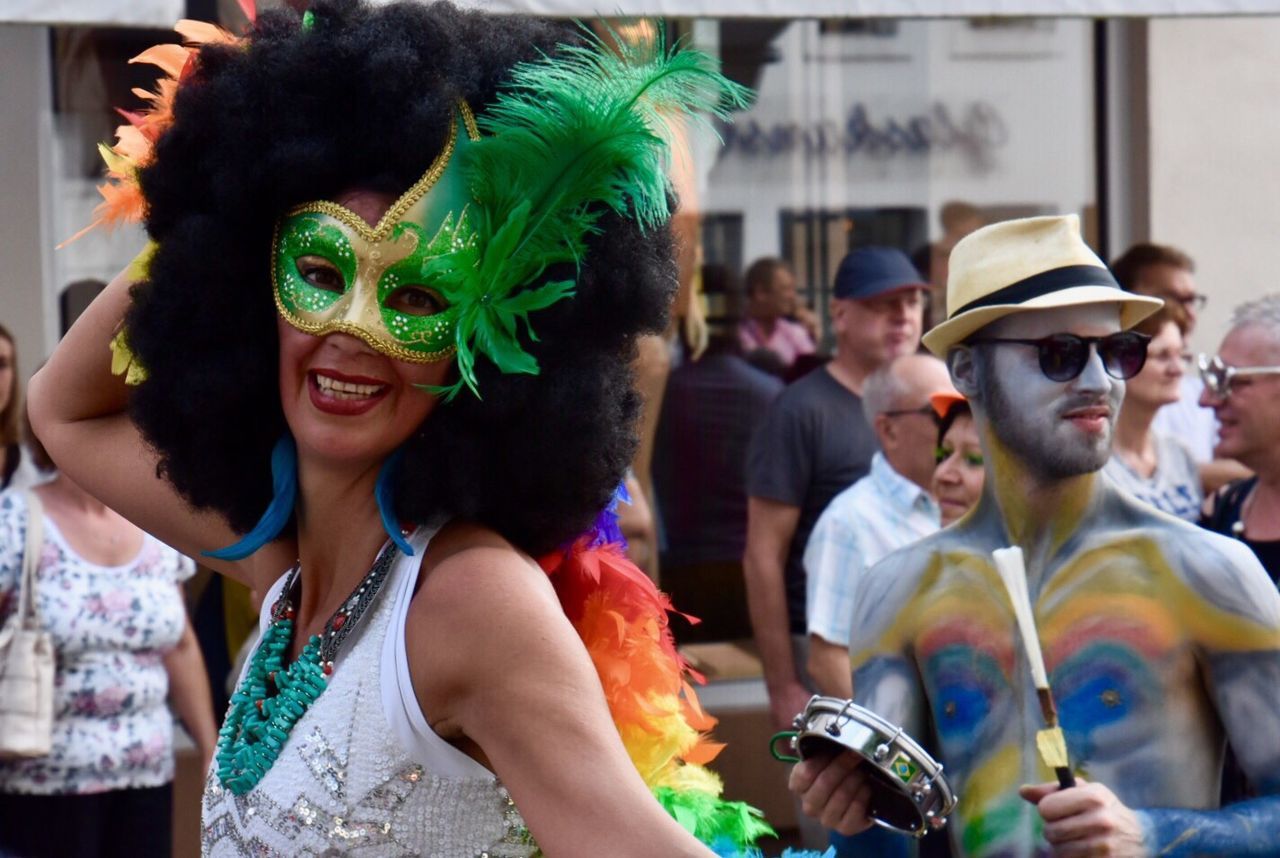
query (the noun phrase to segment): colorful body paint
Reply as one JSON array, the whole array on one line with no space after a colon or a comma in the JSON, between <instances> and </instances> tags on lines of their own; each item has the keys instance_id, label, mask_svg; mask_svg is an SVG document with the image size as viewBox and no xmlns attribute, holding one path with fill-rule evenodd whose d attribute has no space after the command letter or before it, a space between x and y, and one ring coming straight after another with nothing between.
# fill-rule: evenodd
<instances>
[{"instance_id":1,"label":"colorful body paint","mask_svg":"<svg viewBox=\"0 0 1280 858\"><path fill-rule=\"evenodd\" d=\"M1213 811L1217 804L1225 736L1229 737L1263 799L1243 812L1258 825L1269 820L1272 854L1280 847L1280 648L1280 596L1251 556L1234 543L1173 519L1152 515L1101 483L1090 513L1046 565L1029 567L1029 589L1071 759L1080 776L1109 786L1128 807ZM950 831L959 855L980 856L1048 854L1036 808L1017 797L1018 785L1054 780L1035 752L1040 713L1016 633L1015 619L989 553L1007 543L996 503L988 496L965 522L888 558L869 572L868 587L854 625L855 700L917 735L931 737L961 800ZM1171 819L1187 819L1186 811L1148 810L1153 846L1164 847L1186 836L1188 853L1247 854L1252 833L1224 841L1232 825L1203 825L1190 836Z\"/></svg>"},{"instance_id":2,"label":"colorful body paint","mask_svg":"<svg viewBox=\"0 0 1280 858\"><path fill-rule=\"evenodd\" d=\"M886 558L867 572L850 642L856 701L932 744L960 801L948 830L957 856L1050 856L1037 807L1019 798L1018 786L1055 780L1036 752L1041 713L1011 606L991 552L1015 544L1023 549L1032 611L1075 773L1109 788L1142 822L1149 852L1162 855L1280 855L1280 594L1246 546L1138 504L1096 474L1109 450L1110 428L1124 385L1105 374L1096 352L1076 379L1053 383L1038 369L1034 349L1010 346L962 355L951 366L958 388L970 399L982 438L988 472L982 501L954 526ZM1116 309L1083 306L1011 316L985 328L984 334L1034 338L1065 331L1099 337L1118 329ZM1226 740L1261 799L1218 810Z\"/></svg>"}]
</instances>

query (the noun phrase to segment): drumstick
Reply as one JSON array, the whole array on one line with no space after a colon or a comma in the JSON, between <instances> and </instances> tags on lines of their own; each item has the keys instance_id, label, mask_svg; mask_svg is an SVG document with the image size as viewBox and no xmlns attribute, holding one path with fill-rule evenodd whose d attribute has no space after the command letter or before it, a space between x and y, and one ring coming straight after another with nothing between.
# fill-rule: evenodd
<instances>
[{"instance_id":1,"label":"drumstick","mask_svg":"<svg viewBox=\"0 0 1280 858\"><path fill-rule=\"evenodd\" d=\"M1062 788L1075 787L1075 779L1070 769L1064 735L1058 722L1058 715L1051 691L1030 603L1022 551L1018 546L994 550L993 559L1010 598L1031 671L1046 728L1037 732L1036 741L1039 754L1046 765L1053 769Z\"/></svg>"}]
</instances>

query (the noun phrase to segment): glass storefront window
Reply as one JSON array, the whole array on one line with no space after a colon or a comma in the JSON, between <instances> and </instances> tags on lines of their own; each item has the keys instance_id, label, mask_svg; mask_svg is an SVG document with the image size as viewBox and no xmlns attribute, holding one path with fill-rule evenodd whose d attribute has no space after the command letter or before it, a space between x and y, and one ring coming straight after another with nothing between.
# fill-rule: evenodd
<instances>
[{"instance_id":1,"label":"glass storefront window","mask_svg":"<svg viewBox=\"0 0 1280 858\"><path fill-rule=\"evenodd\" d=\"M928 20L699 20L690 25L695 44L714 46L729 73L758 91L755 105L723 130L724 149L703 162L704 261L742 272L755 257L778 256L792 263L803 295L824 320L831 278L848 249L869 244L896 246L913 255L927 278L931 264L930 242L951 241L940 222L947 202L960 202L975 206L983 220L1051 213L1080 212L1088 233L1096 222L1092 23L1086 20L1006 19Z\"/></svg>"}]
</instances>

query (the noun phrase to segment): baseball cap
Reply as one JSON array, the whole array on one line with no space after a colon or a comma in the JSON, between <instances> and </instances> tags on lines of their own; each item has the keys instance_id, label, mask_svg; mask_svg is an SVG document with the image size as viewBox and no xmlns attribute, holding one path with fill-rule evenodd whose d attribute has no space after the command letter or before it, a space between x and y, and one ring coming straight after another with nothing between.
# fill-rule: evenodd
<instances>
[{"instance_id":1,"label":"baseball cap","mask_svg":"<svg viewBox=\"0 0 1280 858\"><path fill-rule=\"evenodd\" d=\"M896 248L872 246L855 249L843 258L836 273L833 289L834 297L842 299L865 300L898 290L913 288L926 289L923 279L906 254Z\"/></svg>"}]
</instances>

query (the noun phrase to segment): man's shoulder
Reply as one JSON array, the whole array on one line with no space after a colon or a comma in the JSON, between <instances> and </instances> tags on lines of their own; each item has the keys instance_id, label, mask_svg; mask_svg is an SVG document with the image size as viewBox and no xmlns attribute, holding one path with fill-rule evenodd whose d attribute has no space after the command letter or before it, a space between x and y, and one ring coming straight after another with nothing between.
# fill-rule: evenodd
<instances>
[{"instance_id":1,"label":"man's shoulder","mask_svg":"<svg viewBox=\"0 0 1280 858\"><path fill-rule=\"evenodd\" d=\"M705 387L721 387L727 382L753 393L766 393L772 400L786 387L782 380L753 366L737 354L713 354L683 364L671 372L668 384L676 389L700 390Z\"/></svg>"},{"instance_id":2,"label":"man's shoulder","mask_svg":"<svg viewBox=\"0 0 1280 858\"><path fill-rule=\"evenodd\" d=\"M1266 575L1252 550L1238 539L1208 530L1181 519L1162 516L1164 527L1158 534L1159 543L1167 555L1193 577L1206 576L1222 579L1246 579L1255 571L1265 580ZM1273 588L1268 578L1266 585Z\"/></svg>"},{"instance_id":3,"label":"man's shoulder","mask_svg":"<svg viewBox=\"0 0 1280 858\"><path fill-rule=\"evenodd\" d=\"M1171 549L1190 551L1204 550L1213 553L1227 552L1234 554L1232 543L1239 543L1190 522L1157 509L1132 497L1117 487L1110 485L1107 499L1101 508L1098 521L1107 540L1131 537L1153 540Z\"/></svg>"},{"instance_id":4,"label":"man's shoulder","mask_svg":"<svg viewBox=\"0 0 1280 858\"><path fill-rule=\"evenodd\" d=\"M775 401L774 409L800 414L821 414L836 409L861 409L861 398L836 380L824 366L820 366L794 381L786 385Z\"/></svg>"},{"instance_id":5,"label":"man's shoulder","mask_svg":"<svg viewBox=\"0 0 1280 858\"><path fill-rule=\"evenodd\" d=\"M788 399L799 399L818 396L836 396L842 392L852 399L857 399L856 394L839 384L824 365L817 367L786 385L784 397Z\"/></svg>"},{"instance_id":6,"label":"man's shoulder","mask_svg":"<svg viewBox=\"0 0 1280 858\"><path fill-rule=\"evenodd\" d=\"M731 358L726 363L726 371L731 374L755 394L766 397L770 400L776 399L786 388L785 383L779 378L753 366L743 358L735 356L727 356Z\"/></svg>"},{"instance_id":7,"label":"man's shoulder","mask_svg":"<svg viewBox=\"0 0 1280 858\"><path fill-rule=\"evenodd\" d=\"M1267 616L1272 622L1280 621L1280 616L1271 617L1280 609L1280 599L1271 580L1250 548L1235 538L1211 531L1124 497L1119 497L1110 515L1108 532L1104 532L1102 548L1109 551L1128 541L1134 550L1150 556L1150 560L1168 568L1181 583L1220 607L1248 616Z\"/></svg>"},{"instance_id":8,"label":"man's shoulder","mask_svg":"<svg viewBox=\"0 0 1280 858\"><path fill-rule=\"evenodd\" d=\"M836 538L846 541L857 538L876 520L874 514L876 504L881 502L871 476L867 474L833 496L820 514L811 535L811 541Z\"/></svg>"},{"instance_id":9,"label":"man's shoulder","mask_svg":"<svg viewBox=\"0 0 1280 858\"><path fill-rule=\"evenodd\" d=\"M816 384L813 377L824 371L819 369L785 386L777 393L768 409L768 423L778 427L788 425L807 425L816 423L829 407L826 401L827 395L820 380Z\"/></svg>"},{"instance_id":10,"label":"man's shoulder","mask_svg":"<svg viewBox=\"0 0 1280 858\"><path fill-rule=\"evenodd\" d=\"M939 555L965 547L940 531L916 540L889 552L870 567L870 574L887 580L898 580L924 572Z\"/></svg>"},{"instance_id":11,"label":"man's shoulder","mask_svg":"<svg viewBox=\"0 0 1280 858\"><path fill-rule=\"evenodd\" d=\"M865 503L878 497L878 488L871 474L867 474L836 494L829 503L824 513L846 518L854 517L866 511Z\"/></svg>"},{"instance_id":12,"label":"man's shoulder","mask_svg":"<svg viewBox=\"0 0 1280 858\"><path fill-rule=\"evenodd\" d=\"M859 584L858 613L855 624L864 640L873 640L897 617L920 587L928 572L944 553L953 554L957 547L940 534L936 533L887 553L862 571Z\"/></svg>"},{"instance_id":13,"label":"man's shoulder","mask_svg":"<svg viewBox=\"0 0 1280 858\"><path fill-rule=\"evenodd\" d=\"M965 519L960 522L921 537L887 554L871 568L873 573L888 580L920 575L940 564L951 566L987 565L991 563L991 552L1003 545L992 530L990 523L971 519Z\"/></svg>"}]
</instances>

